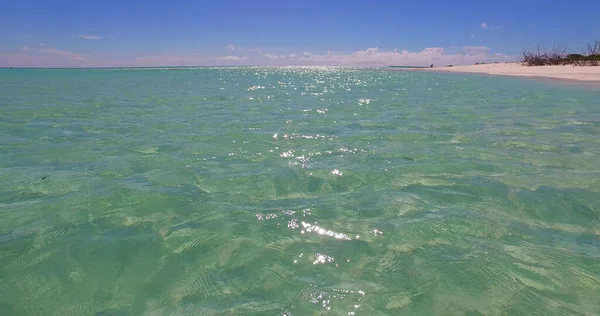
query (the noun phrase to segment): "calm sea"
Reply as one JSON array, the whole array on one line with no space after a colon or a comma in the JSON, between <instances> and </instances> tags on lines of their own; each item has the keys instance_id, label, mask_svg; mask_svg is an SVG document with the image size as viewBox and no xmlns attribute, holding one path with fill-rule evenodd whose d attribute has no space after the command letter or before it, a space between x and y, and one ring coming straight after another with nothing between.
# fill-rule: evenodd
<instances>
[{"instance_id":1,"label":"calm sea","mask_svg":"<svg viewBox=\"0 0 600 316\"><path fill-rule=\"evenodd\" d=\"M600 88L531 79L407 71L324 68L170 68L162 69L0 69L0 315L296 315L600 315Z\"/></svg>"}]
</instances>

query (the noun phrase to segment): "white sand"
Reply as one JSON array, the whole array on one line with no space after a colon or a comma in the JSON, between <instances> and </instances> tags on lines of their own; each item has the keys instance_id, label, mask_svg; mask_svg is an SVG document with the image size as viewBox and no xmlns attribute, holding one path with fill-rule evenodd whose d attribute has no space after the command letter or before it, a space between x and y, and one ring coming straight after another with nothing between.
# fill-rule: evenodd
<instances>
[{"instance_id":1,"label":"white sand","mask_svg":"<svg viewBox=\"0 0 600 316\"><path fill-rule=\"evenodd\" d=\"M534 66L530 67L515 63L499 63L497 64L469 65L465 66L443 67L426 68L427 70L469 73L479 73L495 75L523 76L534 77L541 77L563 79L585 81L596 81L600 82L600 66L572 66L568 65L562 66Z\"/></svg>"}]
</instances>

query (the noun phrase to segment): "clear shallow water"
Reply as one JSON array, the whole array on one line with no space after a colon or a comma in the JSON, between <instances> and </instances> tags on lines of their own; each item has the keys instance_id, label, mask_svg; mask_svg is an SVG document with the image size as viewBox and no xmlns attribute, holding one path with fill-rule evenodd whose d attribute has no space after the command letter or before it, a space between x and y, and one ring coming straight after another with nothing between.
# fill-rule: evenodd
<instances>
[{"instance_id":1,"label":"clear shallow water","mask_svg":"<svg viewBox=\"0 0 600 316\"><path fill-rule=\"evenodd\" d=\"M375 71L317 68L205 68L195 69L0 70L0 315L309 315L587 315L600 313L600 93L599 89L529 79L399 71Z\"/></svg>"}]
</instances>

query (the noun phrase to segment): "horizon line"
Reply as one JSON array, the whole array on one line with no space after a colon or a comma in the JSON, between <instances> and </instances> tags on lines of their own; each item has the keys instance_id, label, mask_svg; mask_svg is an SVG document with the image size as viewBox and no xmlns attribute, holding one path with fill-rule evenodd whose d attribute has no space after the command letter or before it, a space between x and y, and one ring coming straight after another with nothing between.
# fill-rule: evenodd
<instances>
[{"instance_id":1,"label":"horizon line","mask_svg":"<svg viewBox=\"0 0 600 316\"><path fill-rule=\"evenodd\" d=\"M188 66L110 66L88 67L38 67L16 66L0 66L0 69L128 69L151 68L207 68L212 67L225 68L248 67L261 67L265 68L272 67L272 68L279 67L316 67L314 68L323 67L350 68L430 68L430 66L421 66L399 65L365 66L338 65L192 65Z\"/></svg>"}]
</instances>

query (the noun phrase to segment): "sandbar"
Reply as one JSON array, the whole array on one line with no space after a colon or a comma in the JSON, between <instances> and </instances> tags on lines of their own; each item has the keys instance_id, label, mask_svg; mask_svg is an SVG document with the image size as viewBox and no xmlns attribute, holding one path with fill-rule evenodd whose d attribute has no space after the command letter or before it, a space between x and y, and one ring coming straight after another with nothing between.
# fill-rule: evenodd
<instances>
[{"instance_id":1,"label":"sandbar","mask_svg":"<svg viewBox=\"0 0 600 316\"><path fill-rule=\"evenodd\" d=\"M484 64L460 66L423 68L423 70L430 71L458 72L461 73L477 73L495 75L517 76L550 78L581 81L594 82L600 83L600 66L574 66L570 65L548 66L525 66L519 63L498 63L496 64Z\"/></svg>"}]
</instances>

